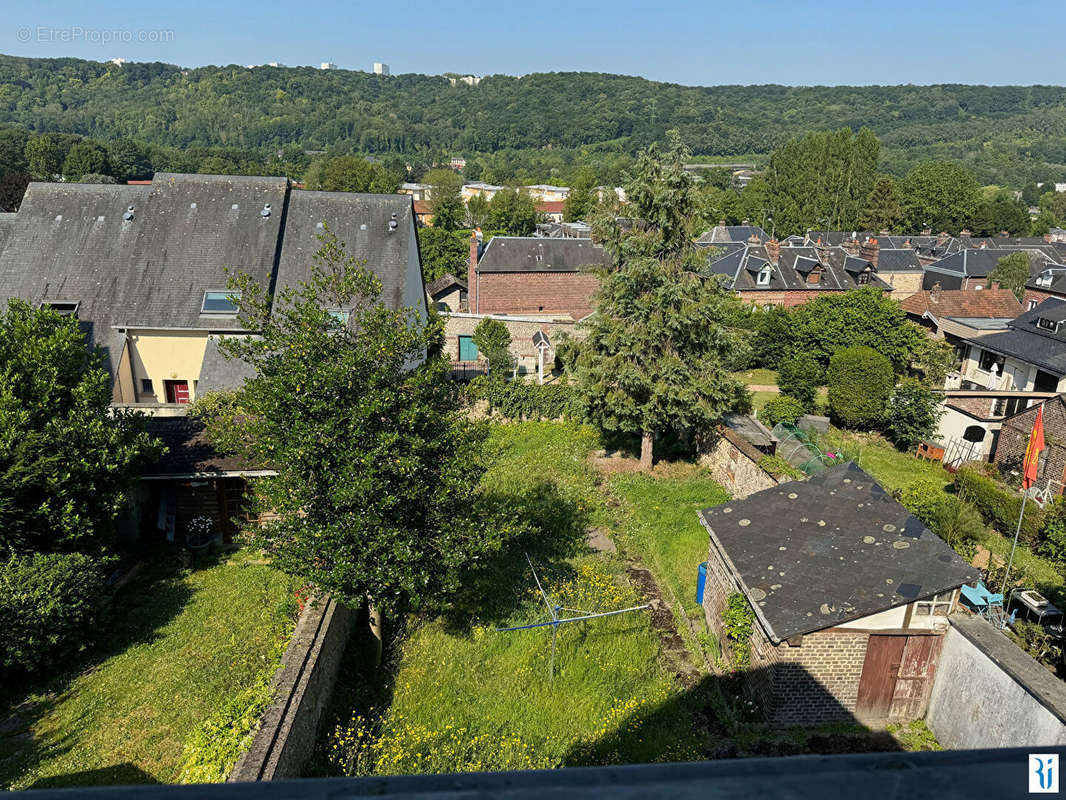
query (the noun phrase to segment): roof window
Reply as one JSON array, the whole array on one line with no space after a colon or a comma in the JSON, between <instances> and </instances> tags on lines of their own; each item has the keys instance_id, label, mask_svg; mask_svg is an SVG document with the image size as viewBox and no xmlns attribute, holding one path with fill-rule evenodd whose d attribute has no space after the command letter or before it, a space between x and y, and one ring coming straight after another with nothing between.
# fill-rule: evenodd
<instances>
[{"instance_id":1,"label":"roof window","mask_svg":"<svg viewBox=\"0 0 1066 800\"><path fill-rule=\"evenodd\" d=\"M201 310L201 314L217 314L228 315L235 314L239 311L240 292L222 290L205 292Z\"/></svg>"},{"instance_id":2,"label":"roof window","mask_svg":"<svg viewBox=\"0 0 1066 800\"><path fill-rule=\"evenodd\" d=\"M61 316L71 316L77 318L80 303L76 302L56 301L45 301L40 304L40 309L51 309Z\"/></svg>"},{"instance_id":3,"label":"roof window","mask_svg":"<svg viewBox=\"0 0 1066 800\"><path fill-rule=\"evenodd\" d=\"M772 271L769 265L766 265L757 273L757 285L762 286L766 286L770 283Z\"/></svg>"},{"instance_id":4,"label":"roof window","mask_svg":"<svg viewBox=\"0 0 1066 800\"><path fill-rule=\"evenodd\" d=\"M1059 323L1053 320L1042 317L1037 318L1037 327L1041 329L1053 332L1057 331Z\"/></svg>"}]
</instances>

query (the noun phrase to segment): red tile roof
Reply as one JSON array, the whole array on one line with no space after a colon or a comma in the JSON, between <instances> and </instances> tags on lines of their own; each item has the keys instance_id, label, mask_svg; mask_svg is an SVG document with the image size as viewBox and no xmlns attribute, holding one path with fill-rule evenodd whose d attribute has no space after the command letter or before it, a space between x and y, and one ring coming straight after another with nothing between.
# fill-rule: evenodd
<instances>
[{"instance_id":1,"label":"red tile roof","mask_svg":"<svg viewBox=\"0 0 1066 800\"><path fill-rule=\"evenodd\" d=\"M936 317L1005 318L1014 318L1023 312L1023 307L1011 290L1004 289L987 289L983 290L931 290L919 292L901 301L901 308L909 314L920 316L928 312Z\"/></svg>"},{"instance_id":2,"label":"red tile roof","mask_svg":"<svg viewBox=\"0 0 1066 800\"><path fill-rule=\"evenodd\" d=\"M536 211L539 213L563 213L565 204L565 201L545 201L536 204Z\"/></svg>"},{"instance_id":3,"label":"red tile roof","mask_svg":"<svg viewBox=\"0 0 1066 800\"><path fill-rule=\"evenodd\" d=\"M426 215L433 214L429 203L424 201L417 200L413 201L415 214L418 215Z\"/></svg>"}]
</instances>

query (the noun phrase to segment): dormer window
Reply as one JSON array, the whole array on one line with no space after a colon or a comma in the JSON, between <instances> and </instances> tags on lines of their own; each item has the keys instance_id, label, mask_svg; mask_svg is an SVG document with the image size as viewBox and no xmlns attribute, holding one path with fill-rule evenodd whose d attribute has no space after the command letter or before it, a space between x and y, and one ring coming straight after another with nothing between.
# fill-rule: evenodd
<instances>
[{"instance_id":1,"label":"dormer window","mask_svg":"<svg viewBox=\"0 0 1066 800\"><path fill-rule=\"evenodd\" d=\"M231 315L238 313L240 297L240 292L220 290L218 291L205 291L201 310L201 314L208 314Z\"/></svg>"},{"instance_id":2,"label":"dormer window","mask_svg":"<svg viewBox=\"0 0 1066 800\"><path fill-rule=\"evenodd\" d=\"M869 284L870 280L870 275L869 271L865 271L856 275L856 280L857 284L862 285Z\"/></svg>"},{"instance_id":3,"label":"dormer window","mask_svg":"<svg viewBox=\"0 0 1066 800\"><path fill-rule=\"evenodd\" d=\"M71 316L77 318L80 303L76 302L47 301L40 303L40 308L44 309L48 308L54 311L61 316Z\"/></svg>"},{"instance_id":4,"label":"dormer window","mask_svg":"<svg viewBox=\"0 0 1066 800\"><path fill-rule=\"evenodd\" d=\"M1048 287L1051 285L1053 277L1051 272L1043 272L1037 277L1036 282L1037 286L1042 287Z\"/></svg>"},{"instance_id":5,"label":"dormer window","mask_svg":"<svg viewBox=\"0 0 1066 800\"><path fill-rule=\"evenodd\" d=\"M771 279L772 271L771 267L768 265L762 268L757 274L757 286L769 286Z\"/></svg>"},{"instance_id":6,"label":"dormer window","mask_svg":"<svg viewBox=\"0 0 1066 800\"><path fill-rule=\"evenodd\" d=\"M812 269L806 276L806 283L809 285L820 285L820 270L816 269Z\"/></svg>"},{"instance_id":7,"label":"dormer window","mask_svg":"<svg viewBox=\"0 0 1066 800\"><path fill-rule=\"evenodd\" d=\"M1058 325L1059 323L1050 319L1041 317L1037 319L1037 327L1043 330L1053 332L1057 331Z\"/></svg>"}]
</instances>

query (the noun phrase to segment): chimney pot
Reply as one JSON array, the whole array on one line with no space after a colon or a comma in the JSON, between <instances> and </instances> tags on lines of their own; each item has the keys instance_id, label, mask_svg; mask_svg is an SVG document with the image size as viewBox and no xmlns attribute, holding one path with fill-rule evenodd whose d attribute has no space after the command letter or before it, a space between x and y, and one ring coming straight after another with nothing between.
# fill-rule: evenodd
<instances>
[{"instance_id":1,"label":"chimney pot","mask_svg":"<svg viewBox=\"0 0 1066 800\"><path fill-rule=\"evenodd\" d=\"M771 239L767 241L765 246L770 262L776 266L779 262L780 250L780 245L777 239Z\"/></svg>"}]
</instances>

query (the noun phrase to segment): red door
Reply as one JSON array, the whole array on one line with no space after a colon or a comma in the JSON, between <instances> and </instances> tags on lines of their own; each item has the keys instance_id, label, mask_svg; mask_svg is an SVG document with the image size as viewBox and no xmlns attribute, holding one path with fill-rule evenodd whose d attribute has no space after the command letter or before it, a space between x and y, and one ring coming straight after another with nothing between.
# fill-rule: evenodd
<instances>
[{"instance_id":1,"label":"red door","mask_svg":"<svg viewBox=\"0 0 1066 800\"><path fill-rule=\"evenodd\" d=\"M189 404L189 386L187 381L166 380L165 385L166 403Z\"/></svg>"},{"instance_id":2,"label":"red door","mask_svg":"<svg viewBox=\"0 0 1066 800\"><path fill-rule=\"evenodd\" d=\"M905 647L907 636L871 635L868 641L866 655L858 689L856 708L856 716L861 720L883 720L888 718Z\"/></svg>"}]
</instances>

